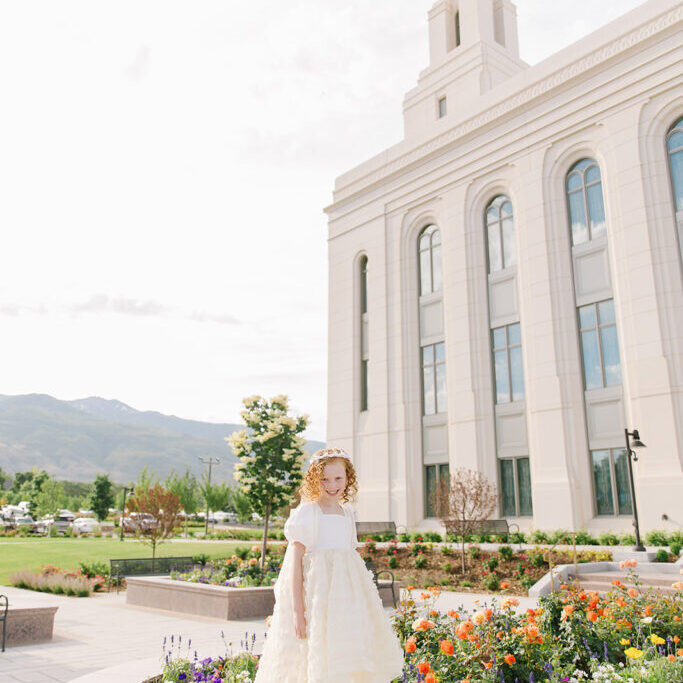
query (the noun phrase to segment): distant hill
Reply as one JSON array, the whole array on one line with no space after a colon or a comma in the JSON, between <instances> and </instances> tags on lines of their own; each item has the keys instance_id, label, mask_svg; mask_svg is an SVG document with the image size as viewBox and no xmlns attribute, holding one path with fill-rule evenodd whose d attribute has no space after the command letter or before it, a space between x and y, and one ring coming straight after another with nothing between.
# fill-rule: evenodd
<instances>
[{"instance_id":1,"label":"distant hill","mask_svg":"<svg viewBox=\"0 0 683 683\"><path fill-rule=\"evenodd\" d=\"M92 397L66 402L41 393L16 396L0 395L0 467L9 472L24 471L36 466L59 478L77 481L91 481L99 472L107 472L115 482L124 483L134 480L144 464L163 478L174 469L183 472L187 465L196 475L204 470L197 457L220 457L222 463L213 470L215 478L231 480L233 467L236 460L224 438L236 430L241 429L243 425L209 423L178 418L153 411L139 411L119 401ZM325 445L321 442L309 441L306 448L311 453Z\"/></svg>"}]
</instances>

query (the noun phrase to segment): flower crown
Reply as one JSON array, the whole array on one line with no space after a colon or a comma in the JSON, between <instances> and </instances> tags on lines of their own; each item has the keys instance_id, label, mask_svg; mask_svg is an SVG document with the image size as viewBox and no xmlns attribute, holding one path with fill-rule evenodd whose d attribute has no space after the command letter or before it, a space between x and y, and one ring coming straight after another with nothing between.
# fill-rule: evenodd
<instances>
[{"instance_id":1,"label":"flower crown","mask_svg":"<svg viewBox=\"0 0 683 683\"><path fill-rule=\"evenodd\" d=\"M351 461L350 455L342 448L325 448L317 451L311 456L310 464L324 459L337 457L346 459Z\"/></svg>"}]
</instances>

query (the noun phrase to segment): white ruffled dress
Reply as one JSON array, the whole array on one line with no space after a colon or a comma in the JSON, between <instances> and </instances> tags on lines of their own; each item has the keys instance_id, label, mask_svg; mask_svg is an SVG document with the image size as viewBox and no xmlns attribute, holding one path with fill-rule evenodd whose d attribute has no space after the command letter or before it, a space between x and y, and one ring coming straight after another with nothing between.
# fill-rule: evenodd
<instances>
[{"instance_id":1,"label":"white ruffled dress","mask_svg":"<svg viewBox=\"0 0 683 683\"><path fill-rule=\"evenodd\" d=\"M304 502L291 512L284 531L289 544L275 588L275 607L254 683L389 683L402 675L403 652L383 607L371 574L358 552L353 509L348 505L343 505L344 515L323 513L317 502ZM291 544L297 540L307 548L303 558L303 583L306 626L306 639L300 639L295 635L292 596L293 553Z\"/></svg>"}]
</instances>

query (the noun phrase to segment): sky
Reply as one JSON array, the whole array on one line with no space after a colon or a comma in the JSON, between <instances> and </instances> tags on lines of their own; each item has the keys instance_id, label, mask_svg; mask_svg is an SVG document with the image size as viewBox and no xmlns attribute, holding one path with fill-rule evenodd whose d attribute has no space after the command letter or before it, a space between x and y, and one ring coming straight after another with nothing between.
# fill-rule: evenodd
<instances>
[{"instance_id":1,"label":"sky","mask_svg":"<svg viewBox=\"0 0 683 683\"><path fill-rule=\"evenodd\" d=\"M326 205L330 204L335 177L402 139L402 100L428 62L427 12L434 0L262 0L256 3L233 0L0 0L0 42L0 394L46 393L66 400L95 395L124 401L133 407L213 422L238 422L243 396L289 394L293 413L311 415L309 438L325 439L326 408L327 288ZM642 0L517 0L521 58L532 65L640 4Z\"/></svg>"}]
</instances>

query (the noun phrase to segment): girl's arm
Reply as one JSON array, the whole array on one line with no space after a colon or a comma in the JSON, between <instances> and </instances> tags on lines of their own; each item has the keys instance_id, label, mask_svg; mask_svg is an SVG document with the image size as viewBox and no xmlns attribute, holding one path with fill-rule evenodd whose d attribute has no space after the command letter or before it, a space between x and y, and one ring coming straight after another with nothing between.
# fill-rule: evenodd
<instances>
[{"instance_id":1,"label":"girl's arm","mask_svg":"<svg viewBox=\"0 0 683 683\"><path fill-rule=\"evenodd\" d=\"M294 625L296 636L302 639L306 639L306 622L304 612L303 577L303 557L306 549L302 543L297 541L292 544L293 559L292 582L292 595L294 618Z\"/></svg>"}]
</instances>

